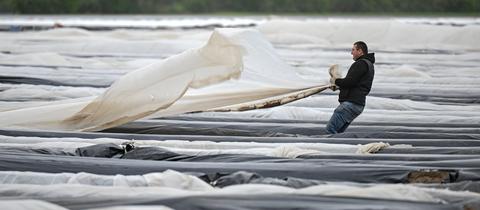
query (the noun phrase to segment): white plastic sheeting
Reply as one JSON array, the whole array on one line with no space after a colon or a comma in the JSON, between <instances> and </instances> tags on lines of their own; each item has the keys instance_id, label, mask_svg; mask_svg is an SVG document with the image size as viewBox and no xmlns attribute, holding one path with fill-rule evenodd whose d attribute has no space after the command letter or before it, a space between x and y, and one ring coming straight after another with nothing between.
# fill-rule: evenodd
<instances>
[{"instance_id":1,"label":"white plastic sheeting","mask_svg":"<svg viewBox=\"0 0 480 210\"><path fill-rule=\"evenodd\" d=\"M271 41L277 43L294 44L318 44L323 46L344 47L350 47L354 40L362 40L369 44L369 46L384 50L415 49L461 49L478 50L480 46L472 45L480 32L480 27L475 25L462 27L440 26L416 24L408 24L401 21L389 19L382 20L376 19L362 19L361 21L349 20L332 20L328 21L315 19L305 20L277 19L265 23L259 26L260 31L266 35ZM406 34L412 35L409 39L405 39Z\"/></svg>"},{"instance_id":2,"label":"white plastic sheeting","mask_svg":"<svg viewBox=\"0 0 480 210\"><path fill-rule=\"evenodd\" d=\"M121 205L119 206L105 207L89 209L90 210L174 210L174 209L161 205Z\"/></svg>"},{"instance_id":3,"label":"white plastic sheeting","mask_svg":"<svg viewBox=\"0 0 480 210\"><path fill-rule=\"evenodd\" d=\"M388 99L369 96L367 99L367 105L362 115L355 119L355 122L393 122L406 123L411 122L434 123L480 124L480 119L479 111L480 106L476 105L467 106L461 105L441 105L425 102L418 102L402 99ZM322 96L320 97L312 97L304 99L297 104L290 104L286 106L280 106L262 110L253 110L241 112L232 112L228 113L218 112L205 112L192 114L192 116L215 117L244 118L292 119L297 120L321 120L325 121L329 119L334 109L338 104L338 96Z\"/></svg>"},{"instance_id":4,"label":"white plastic sheeting","mask_svg":"<svg viewBox=\"0 0 480 210\"><path fill-rule=\"evenodd\" d=\"M388 199L408 201L419 201L437 203L448 203L456 197L475 199L480 199L479 193L456 191L451 191L447 189L433 189L404 184L391 184L363 185L343 183L330 183L312 186L298 189L282 186L258 184L245 184L229 186L220 189L211 187L189 189L188 187L182 188L174 185L170 186L140 186L132 187L123 185L121 186L106 186L82 183L74 184L66 184L56 183L46 185L30 179L31 183L25 182L21 184L9 183L2 184L0 191L0 196L8 196L15 195L18 197L30 197L34 196L42 200L73 198L81 200L95 199L97 201L107 200L136 199L168 198L186 196L200 195L204 196L227 195L258 195L275 193L278 194L321 195L381 199ZM12 173L11 176L29 176L35 174L26 172L4 172L4 174ZM38 177L60 176L63 174L57 174L35 173ZM167 173L181 174L182 173L171 171ZM116 176L104 176L112 179ZM171 183L179 183L176 179ZM97 175L90 174L93 178Z\"/></svg>"},{"instance_id":5,"label":"white plastic sheeting","mask_svg":"<svg viewBox=\"0 0 480 210\"><path fill-rule=\"evenodd\" d=\"M123 143L133 143L139 147L159 147L176 153L190 155L205 155L228 154L243 154L260 155L287 158L295 158L302 155L339 154L368 154L375 153L380 150L391 146L381 142L371 143L363 145L336 144L318 143L269 143L247 142L223 142L201 141L167 140L162 141L146 140L139 140L131 141L107 138L95 139L88 141L84 139L76 138L51 138L29 137L18 137L0 136L0 147L9 147L39 149L57 148L65 152L74 153L77 148L89 146L101 143L111 143L119 145ZM394 148L399 146L392 146Z\"/></svg>"},{"instance_id":6,"label":"white plastic sheeting","mask_svg":"<svg viewBox=\"0 0 480 210\"><path fill-rule=\"evenodd\" d=\"M74 102L68 101L61 101L48 105L23 109L5 111L0 113L0 118L7 119L0 122L1 127L25 127L47 129L76 130L100 130L112 127L157 113L155 116L161 116L210 109L244 103L290 93L305 95L298 91L318 86L316 93L328 87L321 81L314 81L301 78L277 56L271 45L257 32L253 30L221 29L213 32L207 44L203 47L196 49L192 49L136 70L125 75L116 81L103 94L92 100L90 98L78 99ZM233 78L240 79L219 84Z\"/></svg>"},{"instance_id":7,"label":"white plastic sheeting","mask_svg":"<svg viewBox=\"0 0 480 210\"><path fill-rule=\"evenodd\" d=\"M127 16L120 16L116 15L112 16L107 15L95 16L45 16L13 16L5 18L0 18L0 25L29 26L37 26L50 27L56 24L60 24L65 27L69 27L112 28L122 27L129 28L165 28L198 27L207 27L212 25L235 26L249 25L264 22L264 18L255 17L245 18L247 17L221 16L183 16L177 15L173 16L145 15L135 15L135 17Z\"/></svg>"},{"instance_id":8,"label":"white plastic sheeting","mask_svg":"<svg viewBox=\"0 0 480 210\"><path fill-rule=\"evenodd\" d=\"M85 173L61 173L57 174L32 172L18 172L4 171L0 172L0 184L28 184L43 185L66 184L84 185L103 186L139 187L166 187L196 191L199 190L209 190L213 188L212 186L205 182L194 176L182 173L172 170L168 170L163 172L143 174L144 175L121 175L119 174L114 176Z\"/></svg>"},{"instance_id":9,"label":"white plastic sheeting","mask_svg":"<svg viewBox=\"0 0 480 210\"><path fill-rule=\"evenodd\" d=\"M68 209L61 206L44 201L40 200L24 199L14 199L12 200L0 200L0 206L2 206L2 209L7 210L33 210L31 209L40 210L68 210Z\"/></svg>"},{"instance_id":10,"label":"white plastic sheeting","mask_svg":"<svg viewBox=\"0 0 480 210\"><path fill-rule=\"evenodd\" d=\"M48 202L40 200L26 199L14 199L10 200L0 200L0 204L3 210L69 210L61 206ZM174 210L174 209L161 205L121 205L117 206L102 207L89 209L90 210Z\"/></svg>"}]
</instances>

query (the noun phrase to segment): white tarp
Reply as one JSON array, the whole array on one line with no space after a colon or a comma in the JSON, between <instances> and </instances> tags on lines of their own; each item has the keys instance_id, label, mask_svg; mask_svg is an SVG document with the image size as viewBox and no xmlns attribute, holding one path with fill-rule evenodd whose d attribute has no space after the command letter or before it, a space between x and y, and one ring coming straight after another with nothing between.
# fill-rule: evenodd
<instances>
[{"instance_id":1,"label":"white tarp","mask_svg":"<svg viewBox=\"0 0 480 210\"><path fill-rule=\"evenodd\" d=\"M109 175L100 175L88 173L49 173L27 172L0 171L0 184L23 184L46 185L65 184L82 185L105 186L138 187L165 187L188 190L195 191L204 191L214 189L211 185L194 176L182 173L172 170L167 170L163 172L150 173L141 175L124 175L118 174L113 176Z\"/></svg>"},{"instance_id":2,"label":"white tarp","mask_svg":"<svg viewBox=\"0 0 480 210\"><path fill-rule=\"evenodd\" d=\"M270 44L257 31L248 29L220 29L214 31L205 46L196 49L192 49L136 70L125 75L116 81L101 95L95 98L90 97L71 100L54 102L50 104L21 109L5 111L0 113L0 127L22 127L46 129L75 130L89 131L106 129L157 113L153 116L162 116L197 111L207 110L229 106L229 109L236 109L235 105L242 107L257 107L268 106L268 98L283 103L321 91L328 87L327 81L314 81L299 77L294 70L279 58ZM284 102L280 98L293 98ZM256 101L263 99L258 106Z\"/></svg>"},{"instance_id":3,"label":"white tarp","mask_svg":"<svg viewBox=\"0 0 480 210\"><path fill-rule=\"evenodd\" d=\"M446 189L434 189L405 184L382 184L372 185L366 184L334 183L321 184L298 189L282 186L259 184L241 184L218 188L210 187L196 177L195 184L190 184L186 187L181 185L186 185L192 176L171 170L161 173L155 173L143 175L144 177L153 174L157 174L156 181L161 183L148 184L144 186L129 186L128 184L112 185L96 184L90 181L98 180L113 179L117 176L98 175L81 173L77 174L57 174L22 172L3 172L3 176L17 177L23 181L5 181L0 189L0 196L10 196L14 195L18 198L28 198L33 196L43 200L75 198L79 201L91 200L100 201L112 201L126 199L141 199L145 200L163 198L168 198L199 195L205 196L226 195L248 195L276 194L337 196L380 199L387 199L409 201L416 201L436 203L447 203L454 202L456 198L475 199L480 199L480 194L466 191L453 191ZM52 179L62 177L74 180L73 184L60 182L48 184ZM79 182L74 176L84 176L83 179L93 179ZM42 181L33 180L33 176L42 179ZM123 179L128 178L134 176L124 176ZM165 184L168 180L171 184ZM190 185L197 185L193 188ZM185 177L189 177L186 182ZM164 174L172 174L167 176Z\"/></svg>"},{"instance_id":4,"label":"white tarp","mask_svg":"<svg viewBox=\"0 0 480 210\"><path fill-rule=\"evenodd\" d=\"M179 154L194 155L238 154L244 154L261 155L285 158L296 158L302 155L339 154L371 154L391 146L389 144L381 142L376 142L362 145L362 144L353 145L345 144L311 143L269 143L247 142L223 142L201 141L169 140L156 141L154 140L139 140L129 141L121 139L105 138L94 139L89 141L84 139L76 138L51 138L29 137L12 137L0 135L0 148L6 147L11 148L22 148L41 149L58 148L65 152L75 153L75 149L101 143L111 143L121 145L126 142L133 143L138 147L159 147ZM406 147L411 145L398 145L391 148Z\"/></svg>"}]
</instances>

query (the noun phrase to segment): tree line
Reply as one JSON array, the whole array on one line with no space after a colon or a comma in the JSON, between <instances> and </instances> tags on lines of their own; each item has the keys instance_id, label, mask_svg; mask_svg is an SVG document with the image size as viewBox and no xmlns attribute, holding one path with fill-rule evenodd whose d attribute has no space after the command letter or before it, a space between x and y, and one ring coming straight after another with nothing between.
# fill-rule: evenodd
<instances>
[{"instance_id":1,"label":"tree line","mask_svg":"<svg viewBox=\"0 0 480 210\"><path fill-rule=\"evenodd\" d=\"M317 14L357 13L380 14L411 13L453 14L457 13L464 14L466 13L476 15L480 14L480 0L0 0L0 13L7 14L197 14L220 13L237 13L300 14L304 13Z\"/></svg>"}]
</instances>

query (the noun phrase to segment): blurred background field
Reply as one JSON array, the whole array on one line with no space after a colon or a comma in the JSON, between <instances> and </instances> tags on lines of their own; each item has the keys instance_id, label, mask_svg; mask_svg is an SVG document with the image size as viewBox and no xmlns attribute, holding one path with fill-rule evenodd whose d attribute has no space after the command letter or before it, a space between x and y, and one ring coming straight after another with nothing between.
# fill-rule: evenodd
<instances>
[{"instance_id":1,"label":"blurred background field","mask_svg":"<svg viewBox=\"0 0 480 210\"><path fill-rule=\"evenodd\" d=\"M480 0L474 0L363 0L361 1L355 0L260 0L169 0L55 0L2 0L0 3L0 13L7 14L206 14L210 14L214 13L219 14L303 14L338 15L338 14L395 15L461 15L478 16L480 9Z\"/></svg>"}]
</instances>

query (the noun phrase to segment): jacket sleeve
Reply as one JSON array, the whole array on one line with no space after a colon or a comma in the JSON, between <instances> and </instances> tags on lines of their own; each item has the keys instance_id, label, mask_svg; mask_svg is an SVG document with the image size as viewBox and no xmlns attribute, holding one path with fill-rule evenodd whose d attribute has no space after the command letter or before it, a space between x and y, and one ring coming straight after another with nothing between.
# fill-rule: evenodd
<instances>
[{"instance_id":1,"label":"jacket sleeve","mask_svg":"<svg viewBox=\"0 0 480 210\"><path fill-rule=\"evenodd\" d=\"M347 74L344 78L340 78L335 80L335 84L341 88L348 88L355 87L360 81L360 80L364 74L368 71L368 67L366 63L364 62L358 61L354 63L353 63Z\"/></svg>"}]
</instances>

